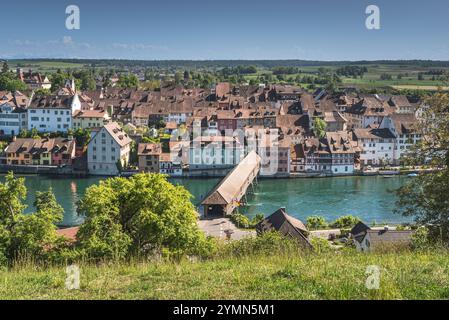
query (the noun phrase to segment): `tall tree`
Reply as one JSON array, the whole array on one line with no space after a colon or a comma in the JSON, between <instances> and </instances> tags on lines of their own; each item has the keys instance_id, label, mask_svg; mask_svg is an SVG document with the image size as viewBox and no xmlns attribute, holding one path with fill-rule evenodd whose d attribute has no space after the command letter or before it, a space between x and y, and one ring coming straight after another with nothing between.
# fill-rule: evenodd
<instances>
[{"instance_id":1,"label":"tall tree","mask_svg":"<svg viewBox=\"0 0 449 320\"><path fill-rule=\"evenodd\" d=\"M56 201L55 197L51 190L44 192L37 192L35 204L36 212L32 214L23 214L26 207L24 203L26 195L26 189L23 178L17 178L10 172L6 177L6 181L0 184L0 265L9 265L18 259L25 257L33 259L35 261L46 261L48 256L61 239L57 236L55 223L62 220L63 210Z\"/></svg>"},{"instance_id":2,"label":"tall tree","mask_svg":"<svg viewBox=\"0 0 449 320\"><path fill-rule=\"evenodd\" d=\"M322 119L318 118L315 118L314 121L314 127L315 135L319 138L323 138L325 135L325 130L327 126L326 122Z\"/></svg>"},{"instance_id":3,"label":"tall tree","mask_svg":"<svg viewBox=\"0 0 449 320\"><path fill-rule=\"evenodd\" d=\"M411 180L404 186L398 190L399 199L397 212L407 216L411 216L419 223L433 225L437 235L445 240L449 240L449 120L449 97L447 94L437 93L426 100L422 115L419 119L416 129L422 136L422 140L410 151L405 160L410 164L429 163L432 167L440 169L432 173L421 175Z\"/></svg>"}]
</instances>

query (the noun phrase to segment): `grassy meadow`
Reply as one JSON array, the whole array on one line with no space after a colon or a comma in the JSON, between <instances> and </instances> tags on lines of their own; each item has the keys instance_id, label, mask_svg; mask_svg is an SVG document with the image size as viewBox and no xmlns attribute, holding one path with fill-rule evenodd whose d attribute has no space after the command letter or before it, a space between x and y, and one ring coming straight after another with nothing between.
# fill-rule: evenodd
<instances>
[{"instance_id":1,"label":"grassy meadow","mask_svg":"<svg viewBox=\"0 0 449 320\"><path fill-rule=\"evenodd\" d=\"M182 261L177 263L169 262L134 262L98 265L80 264L80 290L66 290L65 285L65 267L37 267L33 264L17 266L7 271L0 271L0 299L7 299L254 299L449 299L449 255L445 252L396 252L372 254L364 254L347 249L334 253L304 253L296 255L278 253L270 255L251 255L240 257L222 257L199 262ZM366 268L370 265L380 266L380 288L376 290L368 290L365 285L366 277Z\"/></svg>"}]
</instances>

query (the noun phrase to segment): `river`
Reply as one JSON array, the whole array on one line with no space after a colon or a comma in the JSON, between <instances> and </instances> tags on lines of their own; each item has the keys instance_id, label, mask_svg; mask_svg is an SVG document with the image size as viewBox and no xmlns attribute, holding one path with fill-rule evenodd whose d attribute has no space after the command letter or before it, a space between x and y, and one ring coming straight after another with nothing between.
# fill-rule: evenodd
<instances>
[{"instance_id":1,"label":"river","mask_svg":"<svg viewBox=\"0 0 449 320\"><path fill-rule=\"evenodd\" d=\"M340 216L349 214L357 216L367 223L396 223L410 221L409 219L393 213L395 206L396 197L393 191L405 183L409 178L402 176L387 178L376 176L372 177L344 177L301 179L272 179L260 180L254 194L250 194L248 198L248 206L242 210L251 218L258 213L269 215L280 207L286 207L288 213L302 220L311 215L319 215L324 217L330 222ZM87 187L98 182L102 179L97 177L81 178L53 177L30 175L25 175L28 194L26 201L28 207L26 212L32 212L35 192L52 188L58 201L65 210L63 225L74 225L79 224L84 220L76 214L76 203L83 195ZM193 195L193 202L196 206L201 200L215 185L220 180L216 179L170 179L172 183L184 185ZM0 180L4 182L4 176L0 176Z\"/></svg>"}]
</instances>

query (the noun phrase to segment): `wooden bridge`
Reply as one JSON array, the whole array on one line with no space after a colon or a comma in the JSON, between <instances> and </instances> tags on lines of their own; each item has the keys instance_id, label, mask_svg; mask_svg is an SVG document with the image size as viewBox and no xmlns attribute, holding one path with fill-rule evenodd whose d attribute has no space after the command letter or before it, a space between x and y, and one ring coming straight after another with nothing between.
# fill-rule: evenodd
<instances>
[{"instance_id":1,"label":"wooden bridge","mask_svg":"<svg viewBox=\"0 0 449 320\"><path fill-rule=\"evenodd\" d=\"M249 187L253 187L253 182L257 182L257 178L260 168L261 158L255 151L251 151L224 179L220 181L217 185L201 203L203 207L204 216L213 215L223 216L231 214L239 206L246 202L246 194Z\"/></svg>"}]
</instances>

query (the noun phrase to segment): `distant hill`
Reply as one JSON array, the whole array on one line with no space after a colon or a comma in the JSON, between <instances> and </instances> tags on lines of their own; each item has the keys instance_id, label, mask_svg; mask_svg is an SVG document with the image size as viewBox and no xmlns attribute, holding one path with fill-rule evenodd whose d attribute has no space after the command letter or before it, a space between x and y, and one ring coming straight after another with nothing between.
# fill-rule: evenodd
<instances>
[{"instance_id":1,"label":"distant hill","mask_svg":"<svg viewBox=\"0 0 449 320\"><path fill-rule=\"evenodd\" d=\"M109 59L16 59L8 61L13 64L21 64L46 62L59 63L81 64L95 66L103 66L107 65L122 66L162 67L160 68L181 67L189 68L206 67L212 68L233 67L247 65L253 65L258 67L269 68L280 66L305 67L320 66L334 66L357 65L402 65L406 66L431 67L449 68L449 61L423 60L381 60L369 61L365 60L357 61L328 61L296 60L131 60Z\"/></svg>"}]
</instances>

